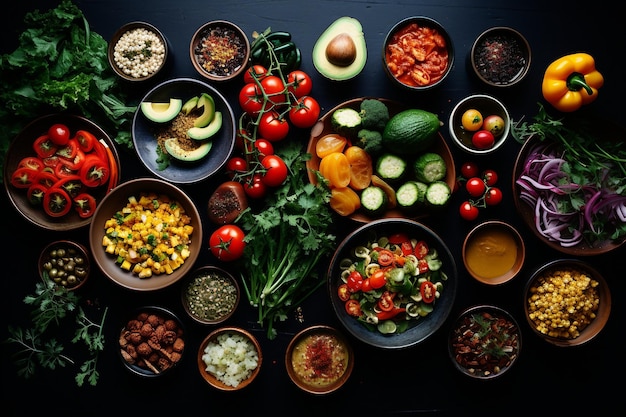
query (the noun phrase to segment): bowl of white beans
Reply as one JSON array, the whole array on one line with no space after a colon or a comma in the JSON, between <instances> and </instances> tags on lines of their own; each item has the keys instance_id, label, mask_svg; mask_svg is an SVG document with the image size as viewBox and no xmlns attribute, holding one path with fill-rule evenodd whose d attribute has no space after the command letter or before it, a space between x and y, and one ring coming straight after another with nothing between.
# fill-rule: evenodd
<instances>
[{"instance_id":1,"label":"bowl of white beans","mask_svg":"<svg viewBox=\"0 0 626 417\"><path fill-rule=\"evenodd\" d=\"M164 67L167 61L169 50L167 40L161 31L150 23L138 21L133 21L122 26L116 31L109 42L108 49L108 58L111 68L122 78L129 81L143 81L154 78Z\"/></svg>"}]
</instances>

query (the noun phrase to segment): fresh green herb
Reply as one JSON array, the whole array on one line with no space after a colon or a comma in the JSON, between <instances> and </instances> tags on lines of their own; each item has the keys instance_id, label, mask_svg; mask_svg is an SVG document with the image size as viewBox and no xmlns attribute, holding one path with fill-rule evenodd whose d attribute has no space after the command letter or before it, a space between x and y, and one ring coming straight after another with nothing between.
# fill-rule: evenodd
<instances>
[{"instance_id":1,"label":"fresh green herb","mask_svg":"<svg viewBox=\"0 0 626 417\"><path fill-rule=\"evenodd\" d=\"M19 327L8 326L9 336L4 342L18 344L21 348L15 353L14 358L18 376L28 379L34 375L38 366L51 370L68 365L74 365L75 361L63 353L65 347L55 338L45 339L52 323L56 325L54 332L62 324L62 320L74 312L77 326L72 343L84 342L90 356L80 367L75 377L75 382L82 387L86 379L92 387L97 384L99 373L96 367L99 353L104 350L104 336L102 332L108 308L105 308L100 323L95 323L88 318L82 308L78 306L80 299L77 295L63 287L55 285L52 281L44 283L36 283L35 295L27 295L24 299L24 303L34 307L31 313L33 327L25 330Z\"/></svg>"},{"instance_id":2,"label":"fresh green herb","mask_svg":"<svg viewBox=\"0 0 626 417\"><path fill-rule=\"evenodd\" d=\"M305 163L310 155L303 151L302 146L297 141L290 141L283 149L277 150L289 168L289 175L285 183L266 196L263 209L256 214L249 208L242 213L237 221L246 233L246 247L240 264L242 281L248 298L252 306L258 309L258 323L267 328L268 339L274 339L277 333L274 327L274 321L284 321L289 313L325 282L318 275L317 267L320 261L333 250L336 236L331 233L332 213L329 205L330 193L328 189L322 186L315 186L309 183Z\"/></svg>"},{"instance_id":3,"label":"fresh green herb","mask_svg":"<svg viewBox=\"0 0 626 417\"><path fill-rule=\"evenodd\" d=\"M40 115L66 111L79 114L95 122L106 131L116 133L115 141L129 149L133 147L130 128L136 107L125 105L126 96L120 81L109 66L107 55L107 43L99 34L92 32L82 11L70 0L62 0L57 7L46 12L36 10L25 15L24 21L27 28L19 38L19 46L12 52L0 56L0 100L3 104L0 108L0 123L3 127L0 131L0 164L3 164L9 144L24 126ZM0 169L0 181L5 180L1 177L4 170Z\"/></svg>"}]
</instances>

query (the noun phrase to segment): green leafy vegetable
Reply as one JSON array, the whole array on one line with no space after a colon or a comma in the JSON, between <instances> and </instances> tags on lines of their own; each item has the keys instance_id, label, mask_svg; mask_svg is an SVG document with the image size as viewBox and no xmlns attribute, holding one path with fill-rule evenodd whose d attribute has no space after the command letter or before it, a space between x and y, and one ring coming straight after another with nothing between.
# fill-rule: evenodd
<instances>
[{"instance_id":1,"label":"green leafy vegetable","mask_svg":"<svg viewBox=\"0 0 626 417\"><path fill-rule=\"evenodd\" d=\"M325 282L318 275L317 266L334 248L336 236L331 233L332 213L329 205L330 191L322 186L315 186L309 183L304 162L311 156L302 150L302 146L293 140L279 151L289 169L289 176L283 185L267 195L263 209L255 214L250 207L242 213L237 221L246 233L246 247L240 264L242 281L248 298L252 306L258 308L258 323L267 328L268 339L274 339L277 333L274 327L274 321L284 321L289 313Z\"/></svg>"},{"instance_id":2,"label":"green leafy vegetable","mask_svg":"<svg viewBox=\"0 0 626 417\"><path fill-rule=\"evenodd\" d=\"M117 143L132 150L132 142L130 128L136 107L125 104L126 96L120 81L109 66L107 55L107 42L98 34L91 31L88 22L80 9L69 0L62 0L57 8L44 12L36 10L25 15L24 20L27 29L20 35L18 47L12 52L0 56L0 100L3 104L0 108L0 124L4 127L0 131L0 161L4 161L9 144L24 126L37 117L54 112L71 112L90 119L112 135ZM3 171L0 165L0 179Z\"/></svg>"},{"instance_id":3,"label":"green leafy vegetable","mask_svg":"<svg viewBox=\"0 0 626 417\"><path fill-rule=\"evenodd\" d=\"M71 343L83 342L87 349L90 356L80 367L75 377L78 386L83 386L86 379L92 387L97 384L99 373L96 368L99 353L104 350L104 336L102 332L108 308L105 307L100 324L90 320L81 307L76 310L80 300L78 296L64 287L57 286L54 282L50 281L45 283L37 283L34 295L27 295L24 299L24 303L34 307L31 313L33 327L25 330L19 327L8 326L10 337L4 342L18 345L19 349L14 356L18 376L28 379L35 374L38 365L45 369L54 370L67 364L74 365L74 360L63 353L65 347L55 338L45 339L51 325L57 326L52 330L58 332L58 327L69 314L74 313L77 326Z\"/></svg>"}]
</instances>

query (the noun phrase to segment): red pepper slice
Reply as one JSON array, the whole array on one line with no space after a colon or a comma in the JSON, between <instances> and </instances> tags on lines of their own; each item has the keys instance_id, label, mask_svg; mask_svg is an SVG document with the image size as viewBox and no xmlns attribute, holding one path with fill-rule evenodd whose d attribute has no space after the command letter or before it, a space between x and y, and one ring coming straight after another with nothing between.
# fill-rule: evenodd
<instances>
[{"instance_id":1,"label":"red pepper slice","mask_svg":"<svg viewBox=\"0 0 626 417\"><path fill-rule=\"evenodd\" d=\"M108 158L103 160L95 154L88 154L80 170L79 175L84 184L89 187L96 187L107 183L110 173Z\"/></svg>"},{"instance_id":2,"label":"red pepper slice","mask_svg":"<svg viewBox=\"0 0 626 417\"><path fill-rule=\"evenodd\" d=\"M429 271L429 268L428 263L426 259L418 259L418 265L417 265L419 273L421 274L425 273Z\"/></svg>"},{"instance_id":3,"label":"red pepper slice","mask_svg":"<svg viewBox=\"0 0 626 417\"><path fill-rule=\"evenodd\" d=\"M401 250L403 255L406 256L412 254L414 254L414 249L412 243L408 240L403 242L400 245Z\"/></svg>"},{"instance_id":4,"label":"red pepper slice","mask_svg":"<svg viewBox=\"0 0 626 417\"><path fill-rule=\"evenodd\" d=\"M403 243L404 242L408 242L410 241L407 234L402 233L397 233L389 236L389 242L393 244L399 245Z\"/></svg>"},{"instance_id":5,"label":"red pepper slice","mask_svg":"<svg viewBox=\"0 0 626 417\"><path fill-rule=\"evenodd\" d=\"M78 213L81 218L87 218L92 216L95 211L96 207L96 199L91 194L85 193L81 193L73 199L75 209Z\"/></svg>"},{"instance_id":6,"label":"red pepper slice","mask_svg":"<svg viewBox=\"0 0 626 417\"><path fill-rule=\"evenodd\" d=\"M43 161L40 158L36 157L27 156L27 157L22 158L18 164L18 168L25 167L26 167L37 170L38 171L42 170L44 167Z\"/></svg>"},{"instance_id":7,"label":"red pepper slice","mask_svg":"<svg viewBox=\"0 0 626 417\"><path fill-rule=\"evenodd\" d=\"M43 206L44 210L49 216L54 217L59 217L63 216L69 212L72 206L72 202L69 196L63 189L55 187L51 187L46 193L43 200Z\"/></svg>"},{"instance_id":8,"label":"red pepper slice","mask_svg":"<svg viewBox=\"0 0 626 417\"><path fill-rule=\"evenodd\" d=\"M431 303L435 300L436 294L436 286L430 281L425 281L421 283L420 288L420 293L422 297L422 301L426 303Z\"/></svg>"},{"instance_id":9,"label":"red pepper slice","mask_svg":"<svg viewBox=\"0 0 626 417\"><path fill-rule=\"evenodd\" d=\"M378 253L378 258L377 263L382 266L387 266L391 265L394 261L394 253L387 249L381 249Z\"/></svg>"},{"instance_id":10,"label":"red pepper slice","mask_svg":"<svg viewBox=\"0 0 626 417\"><path fill-rule=\"evenodd\" d=\"M384 291L381 295L381 296L378 300L377 304L378 308L382 311L389 311L393 309L394 307L394 302L395 294L397 293L393 293L389 291Z\"/></svg>"},{"instance_id":11,"label":"red pepper slice","mask_svg":"<svg viewBox=\"0 0 626 417\"><path fill-rule=\"evenodd\" d=\"M348 300L350 297L350 292L348 288L347 284L343 283L338 288L337 293L340 300L344 302Z\"/></svg>"},{"instance_id":12,"label":"red pepper slice","mask_svg":"<svg viewBox=\"0 0 626 417\"><path fill-rule=\"evenodd\" d=\"M65 145L59 146L56 152L57 155L63 158L71 160L75 157L78 149L79 149L77 141L71 138Z\"/></svg>"},{"instance_id":13,"label":"red pepper slice","mask_svg":"<svg viewBox=\"0 0 626 417\"><path fill-rule=\"evenodd\" d=\"M47 158L55 154L58 148L50 139L48 135L45 134L40 136L35 140L33 144L33 148L36 153L38 157L43 158L41 159Z\"/></svg>"},{"instance_id":14,"label":"red pepper slice","mask_svg":"<svg viewBox=\"0 0 626 417\"><path fill-rule=\"evenodd\" d=\"M54 169L54 175L59 179L77 175L77 171L76 170L71 168L70 163L69 164L67 160L61 159Z\"/></svg>"},{"instance_id":15,"label":"red pepper slice","mask_svg":"<svg viewBox=\"0 0 626 417\"><path fill-rule=\"evenodd\" d=\"M28 188L34 183L36 178L40 171L36 170L26 167L16 168L11 177L11 183L14 187L19 188Z\"/></svg>"},{"instance_id":16,"label":"red pepper slice","mask_svg":"<svg viewBox=\"0 0 626 417\"><path fill-rule=\"evenodd\" d=\"M419 259L424 259L429 252L429 248L428 244L424 241L420 241L416 243L415 252L415 256Z\"/></svg>"},{"instance_id":17,"label":"red pepper slice","mask_svg":"<svg viewBox=\"0 0 626 417\"><path fill-rule=\"evenodd\" d=\"M30 204L34 206L39 206L43 204L43 200L46 193L48 189L44 184L37 183L33 183L27 190L27 198Z\"/></svg>"},{"instance_id":18,"label":"red pepper slice","mask_svg":"<svg viewBox=\"0 0 626 417\"><path fill-rule=\"evenodd\" d=\"M72 159L60 158L60 162L64 163L71 169L77 171L81 168L86 158L87 154L80 149L77 149L75 155Z\"/></svg>"},{"instance_id":19,"label":"red pepper slice","mask_svg":"<svg viewBox=\"0 0 626 417\"><path fill-rule=\"evenodd\" d=\"M361 307L359 301L355 299L351 299L347 300L344 306L348 314L355 317L359 317L363 314L362 313Z\"/></svg>"},{"instance_id":20,"label":"red pepper slice","mask_svg":"<svg viewBox=\"0 0 626 417\"><path fill-rule=\"evenodd\" d=\"M74 138L78 144L81 150L86 153L90 152L94 148L96 141L97 143L97 138L91 132L84 130L78 130Z\"/></svg>"},{"instance_id":21,"label":"red pepper slice","mask_svg":"<svg viewBox=\"0 0 626 417\"><path fill-rule=\"evenodd\" d=\"M35 178L35 182L43 185L49 188L53 186L59 180L57 176L47 168L38 173L37 177Z\"/></svg>"},{"instance_id":22,"label":"red pepper slice","mask_svg":"<svg viewBox=\"0 0 626 417\"><path fill-rule=\"evenodd\" d=\"M402 307L397 307L387 311L381 311L376 314L377 317L379 321L388 320L393 318L398 315L398 314L406 311L406 308Z\"/></svg>"},{"instance_id":23,"label":"red pepper slice","mask_svg":"<svg viewBox=\"0 0 626 417\"><path fill-rule=\"evenodd\" d=\"M60 188L64 190L71 198L75 198L82 192L85 187L81 179L78 175L72 175L60 179L55 182L53 186L55 188Z\"/></svg>"},{"instance_id":24,"label":"red pepper slice","mask_svg":"<svg viewBox=\"0 0 626 417\"><path fill-rule=\"evenodd\" d=\"M44 158L43 157L43 162L46 167L54 168L58 164L61 159L58 155L51 155L51 156Z\"/></svg>"}]
</instances>

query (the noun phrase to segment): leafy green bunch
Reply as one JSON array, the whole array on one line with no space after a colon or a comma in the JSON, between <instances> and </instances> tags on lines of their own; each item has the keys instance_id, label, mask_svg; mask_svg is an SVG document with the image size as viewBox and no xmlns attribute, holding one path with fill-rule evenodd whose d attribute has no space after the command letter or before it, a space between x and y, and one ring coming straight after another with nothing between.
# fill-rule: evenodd
<instances>
[{"instance_id":1,"label":"leafy green bunch","mask_svg":"<svg viewBox=\"0 0 626 417\"><path fill-rule=\"evenodd\" d=\"M82 116L93 121L106 131L116 133L115 142L132 149L130 128L136 107L125 105L126 96L120 81L109 66L107 54L108 44L99 34L92 32L82 11L70 0L62 0L57 7L46 12L36 10L25 15L24 20L27 29L19 36L19 46L12 52L0 56L0 100L3 104L0 108L0 124L4 127L0 131L0 159L3 163L10 142L26 124L42 115L58 112L67 112Z\"/></svg>"},{"instance_id":2,"label":"leafy green bunch","mask_svg":"<svg viewBox=\"0 0 626 417\"><path fill-rule=\"evenodd\" d=\"M82 363L75 377L78 386L83 386L86 380L94 387L97 383L99 375L97 368L98 354L104 350L105 339L102 331L108 308L104 309L100 323L94 322L88 318L80 304L80 298L73 292L69 291L64 287L56 285L53 281L37 283L35 293L24 298L24 303L33 306L31 313L33 327L25 329L18 327L9 326L9 338L4 342L18 345L18 350L14 355L14 361L18 369L18 376L28 379L35 375L38 366L45 369L54 370L69 364L74 365L74 360L63 353L65 347L55 338L48 338L47 335L52 325L56 331L60 325L65 323L65 318L74 315L76 327L71 343L83 342L88 352L88 359Z\"/></svg>"}]
</instances>

